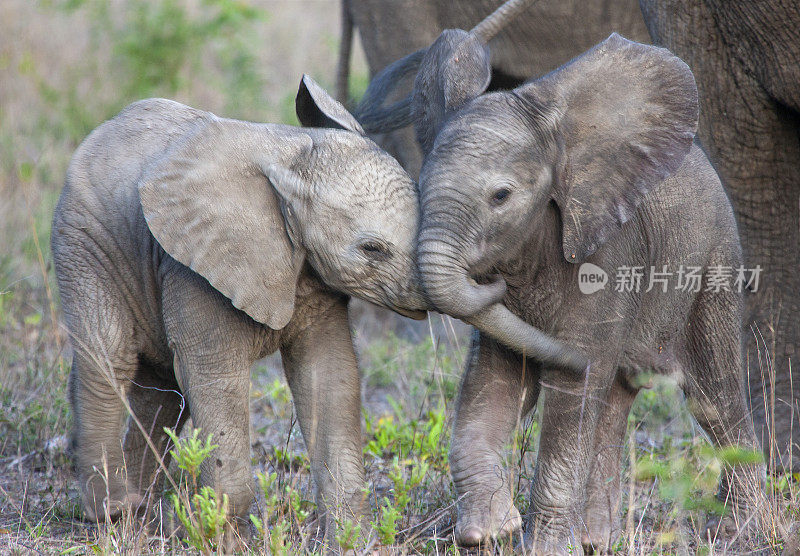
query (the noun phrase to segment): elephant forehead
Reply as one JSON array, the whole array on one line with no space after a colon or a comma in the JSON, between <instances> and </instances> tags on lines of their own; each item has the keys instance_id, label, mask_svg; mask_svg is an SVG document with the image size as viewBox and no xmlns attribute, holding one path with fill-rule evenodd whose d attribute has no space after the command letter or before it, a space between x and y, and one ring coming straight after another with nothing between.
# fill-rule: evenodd
<instances>
[{"instance_id":1,"label":"elephant forehead","mask_svg":"<svg viewBox=\"0 0 800 556\"><path fill-rule=\"evenodd\" d=\"M396 212L407 213L413 210L418 204L416 190L414 182L368 173L364 175L350 174L344 174L327 179L316 188L319 202L326 207L351 213L355 216L359 214L373 215Z\"/></svg>"},{"instance_id":2,"label":"elephant forehead","mask_svg":"<svg viewBox=\"0 0 800 556\"><path fill-rule=\"evenodd\" d=\"M377 157L373 155L358 154L325 174L317 190L324 202L331 206L342 208L352 207L370 212L404 207L406 210L417 203L416 185L391 157Z\"/></svg>"},{"instance_id":3,"label":"elephant forehead","mask_svg":"<svg viewBox=\"0 0 800 556\"><path fill-rule=\"evenodd\" d=\"M437 140L436 146L424 163L420 175L420 191L424 192L432 186L451 184L460 186L469 184L480 185L492 180L495 174L504 174L514 170L518 162L525 158L521 150L494 132L486 133L461 131L444 138L441 142Z\"/></svg>"},{"instance_id":4,"label":"elephant forehead","mask_svg":"<svg viewBox=\"0 0 800 556\"><path fill-rule=\"evenodd\" d=\"M389 198L385 198L375 202L360 202L353 206L346 209L350 214L352 221L359 230L372 233L399 241L413 237L416 233L419 220L419 206L415 198L412 203L396 202Z\"/></svg>"},{"instance_id":5,"label":"elephant forehead","mask_svg":"<svg viewBox=\"0 0 800 556\"><path fill-rule=\"evenodd\" d=\"M338 130L325 130L326 134L315 138L315 145L310 156L307 172L310 179L320 185L320 189L332 189L344 198L351 199L358 196L367 196L373 200L388 195L404 195L413 197L415 193L415 184L396 160L370 140L350 132Z\"/></svg>"}]
</instances>

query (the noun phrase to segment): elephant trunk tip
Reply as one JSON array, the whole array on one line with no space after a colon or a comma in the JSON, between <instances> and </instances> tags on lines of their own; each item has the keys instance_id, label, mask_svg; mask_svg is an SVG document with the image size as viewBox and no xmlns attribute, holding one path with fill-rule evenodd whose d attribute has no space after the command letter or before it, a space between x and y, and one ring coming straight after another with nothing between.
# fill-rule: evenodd
<instances>
[{"instance_id":1,"label":"elephant trunk tip","mask_svg":"<svg viewBox=\"0 0 800 556\"><path fill-rule=\"evenodd\" d=\"M424 280L427 296L433 307L442 312L463 320L468 318L484 310L491 305L501 302L506 293L506 283L500 276L496 276L486 283L478 283L467 274L454 274L456 275L443 276L435 280Z\"/></svg>"}]
</instances>

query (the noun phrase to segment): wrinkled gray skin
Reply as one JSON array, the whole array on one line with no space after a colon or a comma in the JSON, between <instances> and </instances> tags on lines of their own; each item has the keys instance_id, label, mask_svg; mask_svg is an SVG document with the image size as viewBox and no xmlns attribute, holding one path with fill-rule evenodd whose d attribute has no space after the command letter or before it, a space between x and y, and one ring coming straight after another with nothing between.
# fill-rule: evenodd
<instances>
[{"instance_id":1,"label":"wrinkled gray skin","mask_svg":"<svg viewBox=\"0 0 800 556\"><path fill-rule=\"evenodd\" d=\"M252 362L279 349L310 458L320 510L335 508L344 517L360 516L364 508L359 375L348 325L347 296L352 294L420 319L425 313L413 258L418 220L416 187L397 162L361 134L359 123L310 79L304 78L298 98L298 115L304 124L337 126L345 129L306 129L225 119L168 100L152 99L134 103L90 134L74 155L53 222L52 247L65 318L75 349L70 384L78 478L87 517L100 521L127 509L143 511L159 483L158 467L140 429L129 419L117 392L124 393L136 417L166 460L167 439L161 427L181 428L187 417L219 446L201 468L201 482L229 496L231 516L245 520L253 499L249 431L249 372ZM108 488L98 470L108 469Z\"/></svg>"},{"instance_id":2,"label":"wrinkled gray skin","mask_svg":"<svg viewBox=\"0 0 800 556\"><path fill-rule=\"evenodd\" d=\"M456 539L471 546L519 528L523 520L513 505L509 483L501 474L503 448L519 420L535 406L540 390L545 390L540 444L523 546L537 554L575 554L580 546L600 552L610 551L619 531L620 461L629 408L650 372L674 376L684 390L691 411L716 445L759 449L744 397L741 350L742 301L738 291L707 291L709 266L740 267L741 255L733 212L718 178L703 152L693 141L698 116L697 90L689 67L669 52L613 36L558 70L509 92L480 94L491 72L483 45L465 31L445 31L429 49L417 75L412 103L419 142L428 149L420 178L421 224L417 256L423 284L434 308L477 324L472 353L461 389L449 460L459 499ZM587 375L565 373L532 358L524 359L493 340L507 328L506 308L515 316L589 355L592 365ZM759 505L763 466L725 468L719 493L742 518ZM701 292L647 289L651 266L659 270L665 265L674 273L679 265L704 267ZM590 296L579 292L578 269L586 261L609 273L612 284ZM613 281L618 267L645 267L641 291L616 292ZM500 282L508 287L499 305L485 290Z\"/></svg>"},{"instance_id":3,"label":"wrinkled gray skin","mask_svg":"<svg viewBox=\"0 0 800 556\"><path fill-rule=\"evenodd\" d=\"M538 0L516 17L490 42L493 72L489 90L508 89L520 85L532 76L541 75L558 67L606 37L613 31L640 42L647 42L649 37L636 0L616 0L612 2L586 2L578 0ZM357 26L371 74L374 75L391 63L412 52L430 45L444 29L457 28L470 29L502 4L503 0L343 0L344 20L338 90L339 100L345 100L349 51L348 36L352 35L348 22ZM417 176L422 163L422 154L410 127L389 133L375 135L379 144L397 158L412 176ZM388 100L401 98L411 91L413 75L401 83Z\"/></svg>"},{"instance_id":4,"label":"wrinkled gray skin","mask_svg":"<svg viewBox=\"0 0 800 556\"><path fill-rule=\"evenodd\" d=\"M762 282L757 291L745 293L746 353L749 369L749 395L757 432L777 471L800 472L798 405L800 397L800 373L796 372L800 343L800 137L800 3L794 0L776 0L768 2L724 2L716 0L641 0L641 7L655 43L668 47L688 63L697 79L701 108L698 134L729 194L738 219L746 266L762 266ZM774 408L773 438L767 426ZM774 365L774 389L770 377L770 365Z\"/></svg>"}]
</instances>

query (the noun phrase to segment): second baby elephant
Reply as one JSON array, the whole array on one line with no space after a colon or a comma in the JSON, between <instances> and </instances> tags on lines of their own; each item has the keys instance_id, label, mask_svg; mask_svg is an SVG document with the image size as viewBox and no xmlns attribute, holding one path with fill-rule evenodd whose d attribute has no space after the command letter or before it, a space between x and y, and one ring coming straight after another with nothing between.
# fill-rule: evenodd
<instances>
[{"instance_id":1,"label":"second baby elephant","mask_svg":"<svg viewBox=\"0 0 800 556\"><path fill-rule=\"evenodd\" d=\"M83 507L89 518L101 520L127 510L143 510L157 480L158 465L143 433L148 433L162 457L168 442L162 427L180 428L189 416L219 446L201 467L201 482L228 496L233 519L247 517L253 498L249 432L249 373L252 362L279 349L310 458L320 512L335 508L349 519L362 514L365 482L361 442L360 379L348 324L347 295L357 296L418 319L426 315L413 257L418 223L418 201L415 185L397 162L366 138L353 117L308 78L304 78L298 97L298 115L302 123L327 129L301 128L229 120L164 99L138 101L95 130L75 153L55 215L51 240L64 313L74 349L69 394L75 418L74 439ZM138 423L127 418L125 397Z\"/></svg>"},{"instance_id":2,"label":"second baby elephant","mask_svg":"<svg viewBox=\"0 0 800 556\"><path fill-rule=\"evenodd\" d=\"M544 394L541 434L524 543L535 554L575 554L582 546L603 552L611 549L619 530L620 460L629 410L645 375L656 372L673 376L683 388L691 411L716 445L759 449L744 397L741 347L742 299L732 278L743 268L734 214L719 180L701 149L693 142L698 116L697 90L689 67L667 50L635 43L614 35L556 71L510 91L482 94L490 79L489 53L473 33L446 30L422 57L411 101L418 138L426 154L420 178L421 223L418 250L421 280L434 308L475 323L478 329L460 394L449 462L459 498L456 537L461 544L475 545L523 525L501 468L503 448L520 418L535 406L541 389ZM526 360L491 338L502 338L508 313L585 352L592 363L586 375L577 375L533 359ZM762 465L724 468L719 494L738 518L761 503ZM580 275L612 276L606 287L581 288ZM687 269L696 275L687 288Z\"/></svg>"}]
</instances>

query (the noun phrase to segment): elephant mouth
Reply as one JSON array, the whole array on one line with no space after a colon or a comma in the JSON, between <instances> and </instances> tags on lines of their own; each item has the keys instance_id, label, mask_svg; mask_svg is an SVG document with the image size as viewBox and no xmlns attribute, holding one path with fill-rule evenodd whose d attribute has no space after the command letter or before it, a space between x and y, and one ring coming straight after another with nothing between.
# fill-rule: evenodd
<instances>
[{"instance_id":1,"label":"elephant mouth","mask_svg":"<svg viewBox=\"0 0 800 556\"><path fill-rule=\"evenodd\" d=\"M427 312L423 310L418 310L406 309L398 307L392 307L392 310L401 315L410 318L414 320L424 320L427 316Z\"/></svg>"}]
</instances>

